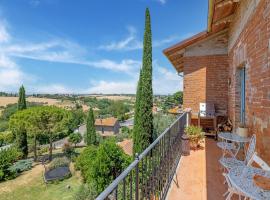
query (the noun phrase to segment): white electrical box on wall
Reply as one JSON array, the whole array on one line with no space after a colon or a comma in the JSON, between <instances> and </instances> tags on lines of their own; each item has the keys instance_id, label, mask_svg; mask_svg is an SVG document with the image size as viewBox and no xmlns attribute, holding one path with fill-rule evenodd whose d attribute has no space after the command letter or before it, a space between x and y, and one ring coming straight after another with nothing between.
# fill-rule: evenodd
<instances>
[{"instance_id":1,"label":"white electrical box on wall","mask_svg":"<svg viewBox=\"0 0 270 200\"><path fill-rule=\"evenodd\" d=\"M206 115L206 103L200 103L200 116L205 117Z\"/></svg>"}]
</instances>

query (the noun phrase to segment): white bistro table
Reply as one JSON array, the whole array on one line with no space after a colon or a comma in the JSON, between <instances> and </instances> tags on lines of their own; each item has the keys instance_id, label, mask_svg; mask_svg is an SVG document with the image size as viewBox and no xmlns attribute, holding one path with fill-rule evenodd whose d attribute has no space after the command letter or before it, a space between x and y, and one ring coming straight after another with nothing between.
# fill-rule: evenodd
<instances>
[{"instance_id":1,"label":"white bistro table","mask_svg":"<svg viewBox=\"0 0 270 200\"><path fill-rule=\"evenodd\" d=\"M270 171L266 171L261 169L248 166L239 166L231 169L228 174L228 178L229 178L232 185L238 190L246 196L252 199L257 200L269 200L270 198L270 190L264 190L261 188L255 185L254 181L253 183L253 178L255 175L259 175L270 178Z\"/></svg>"},{"instance_id":2,"label":"white bistro table","mask_svg":"<svg viewBox=\"0 0 270 200\"><path fill-rule=\"evenodd\" d=\"M241 147L241 144L248 143L250 140L250 138L246 137L242 137L237 134L228 132L222 132L218 134L218 137L222 140L229 144L228 141L233 142L237 144L237 148L235 153L234 154L231 150L230 153L232 154L235 158L238 153Z\"/></svg>"}]
</instances>

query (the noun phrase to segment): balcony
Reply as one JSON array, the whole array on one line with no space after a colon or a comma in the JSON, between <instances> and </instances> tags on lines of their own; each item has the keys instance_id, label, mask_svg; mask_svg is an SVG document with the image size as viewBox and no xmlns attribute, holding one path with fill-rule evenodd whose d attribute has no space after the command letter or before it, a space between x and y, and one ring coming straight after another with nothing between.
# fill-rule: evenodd
<instances>
[{"instance_id":1,"label":"balcony","mask_svg":"<svg viewBox=\"0 0 270 200\"><path fill-rule=\"evenodd\" d=\"M190 115L188 113L184 113L151 144L142 154L137 156L136 158L124 172L108 186L106 190L97 197L98 200L109 199L184 199L215 199L213 200L223 199L222 194L227 190L223 183L222 172L219 168L218 158L221 156L221 151L216 146L216 142L212 139L206 139L202 148L196 151L192 151L190 156L181 156L181 137L184 131L184 127L188 125Z\"/></svg>"}]
</instances>

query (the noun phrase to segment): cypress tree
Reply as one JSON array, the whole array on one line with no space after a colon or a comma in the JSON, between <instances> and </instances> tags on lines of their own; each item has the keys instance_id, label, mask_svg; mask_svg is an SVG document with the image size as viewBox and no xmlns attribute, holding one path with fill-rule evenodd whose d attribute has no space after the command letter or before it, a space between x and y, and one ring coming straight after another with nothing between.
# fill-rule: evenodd
<instances>
[{"instance_id":1,"label":"cypress tree","mask_svg":"<svg viewBox=\"0 0 270 200\"><path fill-rule=\"evenodd\" d=\"M18 110L21 110L26 109L26 105L25 90L23 85L22 85L19 90L19 94L18 105Z\"/></svg>"},{"instance_id":2,"label":"cypress tree","mask_svg":"<svg viewBox=\"0 0 270 200\"><path fill-rule=\"evenodd\" d=\"M22 153L24 158L27 158L28 153L28 149L27 134L26 130L19 130L21 131L17 133L17 144L18 148ZM18 108L18 110L23 110L27 108L26 104L25 91L24 86L22 85L19 90Z\"/></svg>"},{"instance_id":3,"label":"cypress tree","mask_svg":"<svg viewBox=\"0 0 270 200\"><path fill-rule=\"evenodd\" d=\"M152 112L153 102L152 77L152 39L151 26L150 13L147 7L145 15L145 27L143 49L143 59L142 68L140 72L140 77L138 83L137 90L135 107L134 128L133 136L134 142L133 150L134 154L137 153L141 153L145 149L152 143L154 139L153 130L153 116Z\"/></svg>"},{"instance_id":4,"label":"cypress tree","mask_svg":"<svg viewBox=\"0 0 270 200\"><path fill-rule=\"evenodd\" d=\"M97 140L95 126L95 120L93 110L94 109L90 108L88 113L86 127L86 138L85 138L87 146L88 145L93 145L97 144Z\"/></svg>"}]
</instances>

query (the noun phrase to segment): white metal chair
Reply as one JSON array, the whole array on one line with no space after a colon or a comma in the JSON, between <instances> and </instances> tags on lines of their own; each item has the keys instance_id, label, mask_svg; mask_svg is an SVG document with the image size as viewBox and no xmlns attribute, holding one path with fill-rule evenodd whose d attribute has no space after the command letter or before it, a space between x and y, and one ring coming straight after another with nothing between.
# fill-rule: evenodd
<instances>
[{"instance_id":1,"label":"white metal chair","mask_svg":"<svg viewBox=\"0 0 270 200\"><path fill-rule=\"evenodd\" d=\"M217 146L222 150L222 157L225 157L226 154L228 153L228 154L233 156L234 157L235 157L233 153L233 151L236 151L236 147L234 143L229 143L225 141L221 141L223 142L217 142Z\"/></svg>"},{"instance_id":2,"label":"white metal chair","mask_svg":"<svg viewBox=\"0 0 270 200\"><path fill-rule=\"evenodd\" d=\"M239 196L239 198L240 200L242 196L244 196L244 200L248 199L247 198L246 196L245 198L245 195L239 191L234 187L233 186L231 183L230 178L229 180L228 174L224 173L223 172L223 176L224 176L228 186L228 189L226 193L222 195L225 196L223 197L227 196L226 199L226 200L230 200L234 193L235 194Z\"/></svg>"},{"instance_id":3,"label":"white metal chair","mask_svg":"<svg viewBox=\"0 0 270 200\"><path fill-rule=\"evenodd\" d=\"M226 181L228 185L228 191L222 196L227 196L226 200L230 200L233 195L234 194L239 195L239 199L241 199L242 196L245 197L244 200L249 199L251 199L248 195L244 194L236 189L232 184L228 175L229 174L223 173L223 177L224 176ZM255 152L252 157L250 161L250 166L253 163L255 163L262 169L266 171L270 171L270 167L263 159L258 156L256 152ZM241 176L241 174L246 173L241 170L237 170L237 176ZM244 188L248 188L249 183L246 183L247 185L248 186L244 186ZM245 184L245 182L242 183Z\"/></svg>"},{"instance_id":4,"label":"white metal chair","mask_svg":"<svg viewBox=\"0 0 270 200\"><path fill-rule=\"evenodd\" d=\"M254 162L259 165L259 167L266 171L270 171L270 166L261 158L257 155L257 152L255 152L252 158L252 163Z\"/></svg>"},{"instance_id":5,"label":"white metal chair","mask_svg":"<svg viewBox=\"0 0 270 200\"><path fill-rule=\"evenodd\" d=\"M244 161L239 160L234 157L230 157L228 158L222 157L219 161L222 166L229 171L232 168L238 166L250 165L252 161L252 158L255 152L256 142L256 136L254 133L250 140L249 145L249 146L246 153L246 157Z\"/></svg>"}]
</instances>

